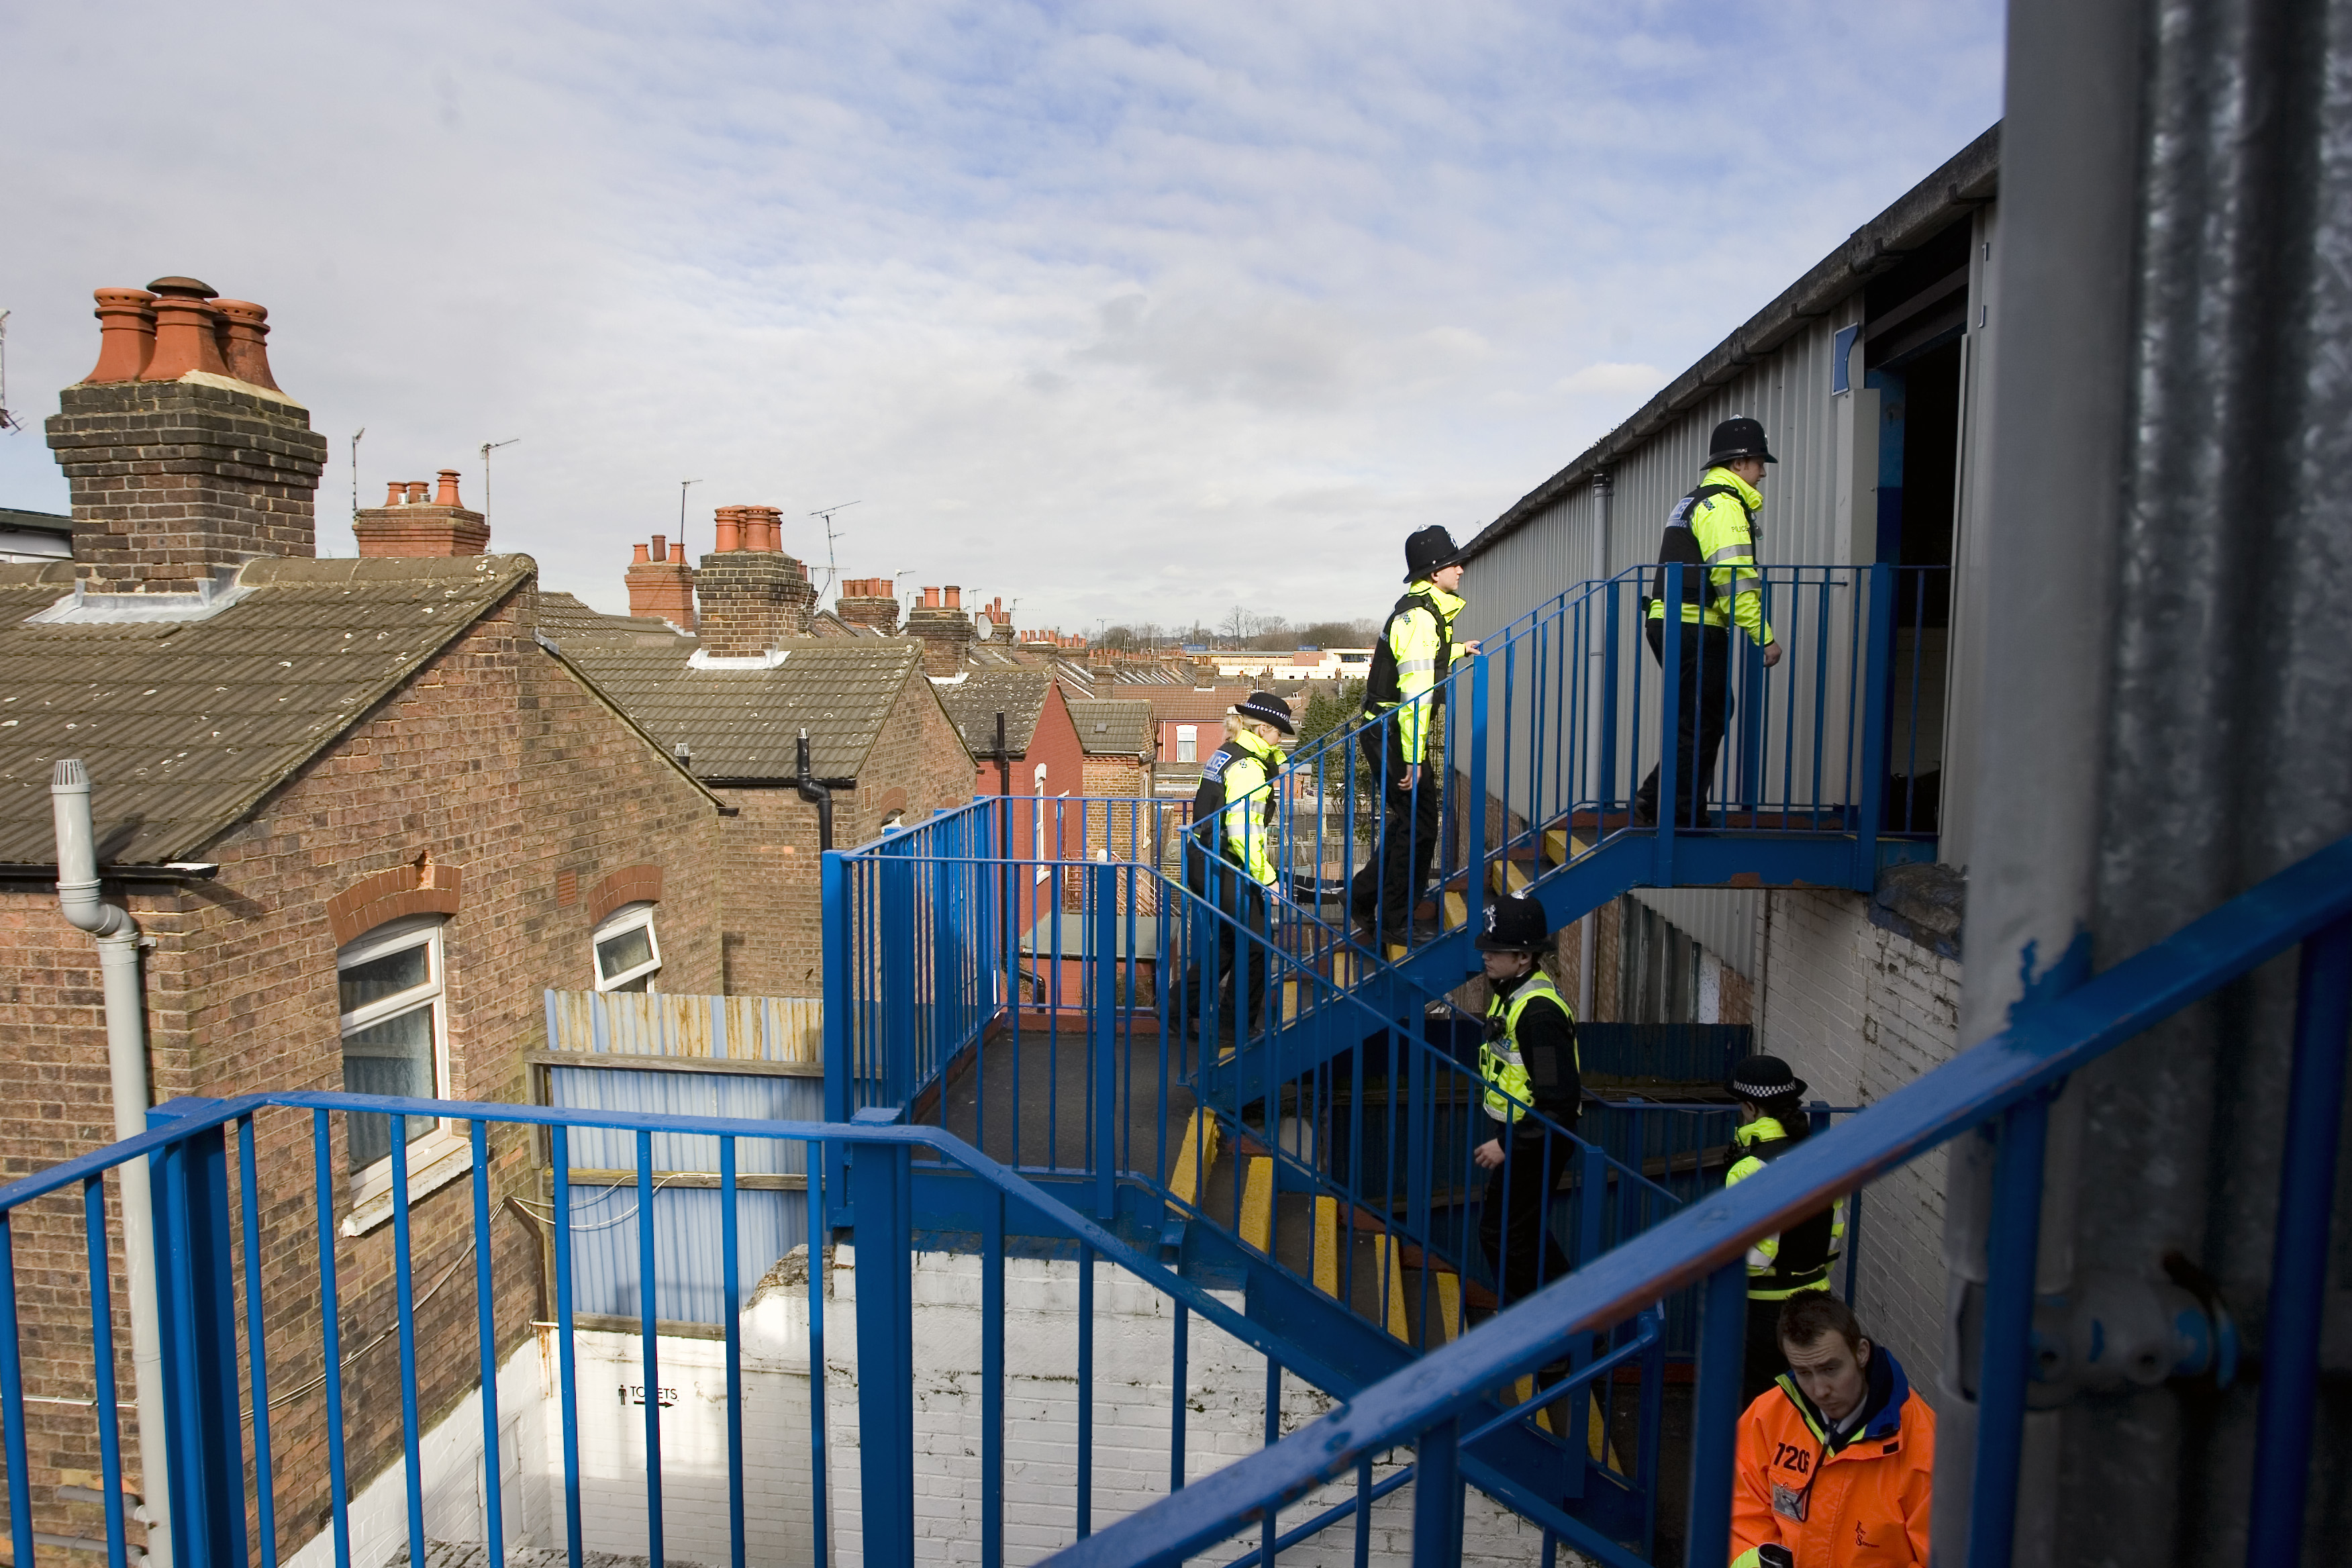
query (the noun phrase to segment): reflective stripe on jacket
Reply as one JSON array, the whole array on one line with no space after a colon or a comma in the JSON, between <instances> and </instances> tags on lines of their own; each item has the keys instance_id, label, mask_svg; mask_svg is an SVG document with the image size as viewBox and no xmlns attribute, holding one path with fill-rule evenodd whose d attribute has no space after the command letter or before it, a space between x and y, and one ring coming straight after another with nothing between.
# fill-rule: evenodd
<instances>
[{"instance_id":1,"label":"reflective stripe on jacket","mask_svg":"<svg viewBox=\"0 0 2352 1568\"><path fill-rule=\"evenodd\" d=\"M1764 504L1761 494L1726 468L1710 468L1702 477L1701 487L1721 486L1732 493L1710 495L1693 507L1688 522L1714 591L1704 606L1687 602L1681 607L1684 621L1724 627L1734 621L1760 647L1775 639L1763 616L1760 579L1755 560L1751 516ZM1662 599L1651 601L1649 618L1663 620L1666 606Z\"/></svg>"},{"instance_id":2,"label":"reflective stripe on jacket","mask_svg":"<svg viewBox=\"0 0 2352 1568\"><path fill-rule=\"evenodd\" d=\"M1480 1043L1479 1069L1485 1088L1482 1103L1488 1118L1510 1125L1517 1123L1536 1098L1518 1043L1519 1023L1530 1002L1540 998L1560 1010L1573 1029L1574 1013L1539 967L1529 974L1508 996L1491 994L1486 1016L1490 1023L1489 1037ZM1580 1079L1580 1050L1576 1064ZM1499 1021L1499 1031L1490 1026Z\"/></svg>"},{"instance_id":3,"label":"reflective stripe on jacket","mask_svg":"<svg viewBox=\"0 0 2352 1568\"><path fill-rule=\"evenodd\" d=\"M1748 1252L1749 1297L1753 1300L1781 1300L1806 1290L1828 1289L1830 1265L1838 1256L1844 1230L1842 1205L1833 1202L1780 1234L1761 1238ZM1766 1115L1736 1129L1733 1135L1738 1152L1726 1173L1726 1187L1738 1184L1798 1146L1777 1119Z\"/></svg>"},{"instance_id":4,"label":"reflective stripe on jacket","mask_svg":"<svg viewBox=\"0 0 2352 1568\"><path fill-rule=\"evenodd\" d=\"M1192 834L1197 841L1215 844L1220 854L1260 885L1271 886L1276 876L1269 850L1276 816L1276 796L1270 782L1285 763L1283 752L1246 729L1222 745L1203 764L1202 776L1193 805Z\"/></svg>"},{"instance_id":5,"label":"reflective stripe on jacket","mask_svg":"<svg viewBox=\"0 0 2352 1568\"><path fill-rule=\"evenodd\" d=\"M1741 1416L1737 1440L1732 1525L1732 1568L1756 1568L1759 1546L1776 1542L1788 1548L1800 1568L1908 1568L1927 1563L1935 1438L1935 1415L1912 1389L1898 1361L1882 1346L1871 1345L1869 1417L1841 1440L1786 1373Z\"/></svg>"},{"instance_id":6,"label":"reflective stripe on jacket","mask_svg":"<svg viewBox=\"0 0 2352 1568\"><path fill-rule=\"evenodd\" d=\"M1367 680L1364 716L1370 720L1402 704L1405 709L1396 721L1405 765L1418 765L1424 762L1436 704L1432 690L1447 672L1453 651L1452 626L1467 601L1419 578L1395 605L1379 640Z\"/></svg>"}]
</instances>

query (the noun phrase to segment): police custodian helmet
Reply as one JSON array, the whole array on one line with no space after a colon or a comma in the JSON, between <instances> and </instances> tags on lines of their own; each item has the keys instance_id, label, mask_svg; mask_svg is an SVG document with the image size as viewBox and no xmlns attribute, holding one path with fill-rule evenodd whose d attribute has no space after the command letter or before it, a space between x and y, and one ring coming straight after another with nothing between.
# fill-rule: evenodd
<instances>
[{"instance_id":1,"label":"police custodian helmet","mask_svg":"<svg viewBox=\"0 0 2352 1568\"><path fill-rule=\"evenodd\" d=\"M1745 458L1760 458L1767 463L1777 463L1778 459L1769 452L1764 430L1759 421L1749 416L1737 416L1723 421L1715 427L1711 437L1707 466Z\"/></svg>"},{"instance_id":2,"label":"police custodian helmet","mask_svg":"<svg viewBox=\"0 0 2352 1568\"><path fill-rule=\"evenodd\" d=\"M1538 952L1550 940L1546 915L1541 905L1523 893L1494 899L1485 906L1485 927L1474 942L1480 952Z\"/></svg>"}]
</instances>

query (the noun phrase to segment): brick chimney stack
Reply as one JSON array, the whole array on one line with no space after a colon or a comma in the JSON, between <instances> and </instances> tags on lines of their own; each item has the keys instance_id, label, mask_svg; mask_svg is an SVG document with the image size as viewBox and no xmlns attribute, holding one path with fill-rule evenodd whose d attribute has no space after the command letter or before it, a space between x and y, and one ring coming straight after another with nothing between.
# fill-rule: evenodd
<instances>
[{"instance_id":1,"label":"brick chimney stack","mask_svg":"<svg viewBox=\"0 0 2352 1568\"><path fill-rule=\"evenodd\" d=\"M682 631L695 631L695 571L681 551L670 551L666 534L655 534L648 544L635 545L635 558L626 574L630 616L663 619Z\"/></svg>"},{"instance_id":2,"label":"brick chimney stack","mask_svg":"<svg viewBox=\"0 0 2352 1568\"><path fill-rule=\"evenodd\" d=\"M871 578L843 581L835 607L835 615L845 623L874 627L886 635L897 634L898 608L891 578Z\"/></svg>"},{"instance_id":3,"label":"brick chimney stack","mask_svg":"<svg viewBox=\"0 0 2352 1568\"><path fill-rule=\"evenodd\" d=\"M952 676L965 668L969 649L977 633L972 622L961 608L961 587L950 584L944 588L924 586L920 603L908 614L907 634L924 639L924 666L928 675Z\"/></svg>"},{"instance_id":4,"label":"brick chimney stack","mask_svg":"<svg viewBox=\"0 0 2352 1568\"><path fill-rule=\"evenodd\" d=\"M1009 614L1004 610L1002 596L998 595L992 599L982 613L990 641L1009 644L1015 640L1015 632Z\"/></svg>"},{"instance_id":5,"label":"brick chimney stack","mask_svg":"<svg viewBox=\"0 0 2352 1568\"><path fill-rule=\"evenodd\" d=\"M352 529L362 558L440 558L486 554L489 531L484 514L466 509L460 500L458 470L438 470L435 499L425 501L425 481L392 481L384 507L362 510L353 516Z\"/></svg>"},{"instance_id":6,"label":"brick chimney stack","mask_svg":"<svg viewBox=\"0 0 2352 1568\"><path fill-rule=\"evenodd\" d=\"M267 310L247 301L217 300L210 287L192 279L167 276L142 289L101 289L95 292L101 342L97 363L85 380L61 392L58 413L46 421L47 440L70 485L78 575L92 591L185 593L255 557L315 555L314 494L328 456L327 440L310 430L307 411L278 390L267 362Z\"/></svg>"},{"instance_id":7,"label":"brick chimney stack","mask_svg":"<svg viewBox=\"0 0 2352 1568\"><path fill-rule=\"evenodd\" d=\"M704 556L694 584L699 601L698 633L706 651L716 657L751 657L772 648L783 639L808 636L816 595L803 563L781 552L781 509L740 504L716 510L713 552Z\"/></svg>"}]
</instances>

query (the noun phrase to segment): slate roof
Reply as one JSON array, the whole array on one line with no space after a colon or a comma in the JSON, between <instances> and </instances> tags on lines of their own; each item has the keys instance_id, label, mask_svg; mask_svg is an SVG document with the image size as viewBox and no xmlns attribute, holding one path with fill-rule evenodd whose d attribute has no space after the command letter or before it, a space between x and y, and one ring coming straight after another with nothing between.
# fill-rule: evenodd
<instances>
[{"instance_id":1,"label":"slate roof","mask_svg":"<svg viewBox=\"0 0 2352 1568\"><path fill-rule=\"evenodd\" d=\"M1214 723L1222 721L1232 707L1249 696L1253 689L1247 685L1223 685L1208 689L1187 688L1150 688L1148 702L1156 722Z\"/></svg>"},{"instance_id":2,"label":"slate roof","mask_svg":"<svg viewBox=\"0 0 2352 1568\"><path fill-rule=\"evenodd\" d=\"M1025 756L1033 742L1053 680L1047 671L1026 669L973 669L950 683L933 682L934 689L974 758L995 752L994 716L1001 708L1006 715L1006 749L1015 757Z\"/></svg>"},{"instance_id":3,"label":"slate roof","mask_svg":"<svg viewBox=\"0 0 2352 1568\"><path fill-rule=\"evenodd\" d=\"M1149 700L1074 700L1067 703L1086 754L1133 758L1148 755L1153 750L1154 723Z\"/></svg>"},{"instance_id":4,"label":"slate roof","mask_svg":"<svg viewBox=\"0 0 2352 1568\"><path fill-rule=\"evenodd\" d=\"M672 634L664 638L585 630L566 639L548 633L562 655L667 750L682 742L689 747L691 773L706 782L784 779L796 774L796 739L803 726L811 733L813 773L827 781L857 778L890 710L909 680L920 680L921 645L914 639L793 638L778 644L784 660L770 668L695 668L688 663L697 641Z\"/></svg>"},{"instance_id":5,"label":"slate roof","mask_svg":"<svg viewBox=\"0 0 2352 1568\"><path fill-rule=\"evenodd\" d=\"M198 858L207 845L534 573L527 555L491 555L443 559L266 559L247 563L237 580L243 596L204 620L28 625L26 620L72 591L73 564L0 565L0 863L45 866L54 862L54 830L48 790L52 763L62 756L80 756L91 773L100 861L106 866L152 866Z\"/></svg>"}]
</instances>

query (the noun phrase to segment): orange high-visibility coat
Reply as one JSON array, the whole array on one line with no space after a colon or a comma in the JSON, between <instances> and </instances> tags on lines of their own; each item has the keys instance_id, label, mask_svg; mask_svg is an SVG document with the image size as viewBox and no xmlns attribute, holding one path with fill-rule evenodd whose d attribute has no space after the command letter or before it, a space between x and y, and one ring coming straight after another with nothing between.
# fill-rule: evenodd
<instances>
[{"instance_id":1,"label":"orange high-visibility coat","mask_svg":"<svg viewBox=\"0 0 2352 1568\"><path fill-rule=\"evenodd\" d=\"M1910 1388L1902 1367L1884 1347L1873 1344L1869 1397L1879 1408L1849 1440L1832 1449L1827 1423L1785 1373L1742 1416L1738 1437L1732 1528L1732 1568L1755 1568L1757 1547L1776 1542L1789 1548L1800 1568L1902 1568L1928 1563L1930 1507L1934 1462L1934 1414Z\"/></svg>"}]
</instances>

